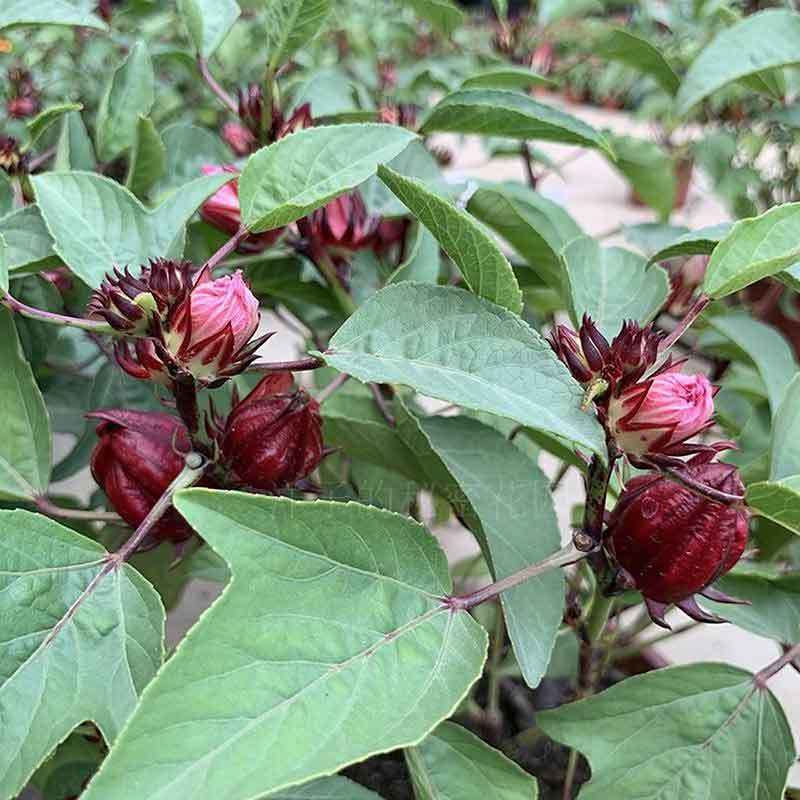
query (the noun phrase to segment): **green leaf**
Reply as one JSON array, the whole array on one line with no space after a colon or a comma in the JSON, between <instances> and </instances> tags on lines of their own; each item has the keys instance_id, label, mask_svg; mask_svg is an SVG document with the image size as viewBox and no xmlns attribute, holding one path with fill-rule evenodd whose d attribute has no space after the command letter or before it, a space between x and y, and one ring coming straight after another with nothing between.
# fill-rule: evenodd
<instances>
[{"instance_id":1,"label":"green leaf","mask_svg":"<svg viewBox=\"0 0 800 800\"><path fill-rule=\"evenodd\" d=\"M273 229L297 220L341 194L353 189L375 173L378 165L394 158L417 136L411 132L394 126L375 124L345 124L305 129L258 151L250 157L239 179L239 192L243 222L251 231L258 232Z\"/></svg>"},{"instance_id":2,"label":"green leaf","mask_svg":"<svg viewBox=\"0 0 800 800\"><path fill-rule=\"evenodd\" d=\"M129 191L113 181L95 174L79 172L58 173L52 172L31 177L39 207L55 242L54 250L78 277L91 287L97 287L111 267L130 265L134 270L152 257L181 257L185 226L202 202L234 176L229 174L200 177L175 191L153 209L146 208Z\"/></svg>"},{"instance_id":3,"label":"green leaf","mask_svg":"<svg viewBox=\"0 0 800 800\"><path fill-rule=\"evenodd\" d=\"M656 797L666 800L753 798L757 800L772 800L781 796L795 754L791 731L779 703L767 689L757 689L751 674L726 664L706 663L657 670L644 675L632 677L594 697L537 714L537 723L548 735L585 753L592 767L592 780L581 789L581 800L606 800L611 797Z\"/></svg>"},{"instance_id":4,"label":"green leaf","mask_svg":"<svg viewBox=\"0 0 800 800\"><path fill-rule=\"evenodd\" d=\"M720 32L692 63L682 82L676 98L677 113L685 114L697 103L729 83L767 70L796 64L800 59L800 14L774 9L748 16L729 28Z\"/></svg>"},{"instance_id":5,"label":"green leaf","mask_svg":"<svg viewBox=\"0 0 800 800\"><path fill-rule=\"evenodd\" d=\"M654 253L673 243L675 239L690 233L688 227L656 222L645 222L631 225L623 225L621 233L627 242L649 256Z\"/></svg>"},{"instance_id":6,"label":"green leaf","mask_svg":"<svg viewBox=\"0 0 800 800\"><path fill-rule=\"evenodd\" d=\"M714 249L706 272L703 290L713 298L720 298L739 290L761 279L782 271L800 260L800 237L797 232L800 221L800 203L790 203L774 207L760 216L738 221Z\"/></svg>"},{"instance_id":7,"label":"green leaf","mask_svg":"<svg viewBox=\"0 0 800 800\"><path fill-rule=\"evenodd\" d=\"M545 26L563 19L578 17L589 12L600 11L604 10L604 4L599 0L541 0L538 4L538 22L540 26Z\"/></svg>"},{"instance_id":8,"label":"green leaf","mask_svg":"<svg viewBox=\"0 0 800 800\"><path fill-rule=\"evenodd\" d=\"M592 47L593 55L623 63L653 78L669 95L674 95L679 91L680 79L672 67L658 48L645 39L620 28L611 28Z\"/></svg>"},{"instance_id":9,"label":"green leaf","mask_svg":"<svg viewBox=\"0 0 800 800\"><path fill-rule=\"evenodd\" d=\"M58 25L88 27L106 31L106 26L99 17L92 13L98 4L92 0L5 0L0 10L0 30L15 25Z\"/></svg>"},{"instance_id":10,"label":"green leaf","mask_svg":"<svg viewBox=\"0 0 800 800\"><path fill-rule=\"evenodd\" d=\"M361 380L405 384L424 394L472 409L487 411L560 436L601 455L606 450L602 430L595 417L580 410L583 392L554 354L545 340L517 316L462 289L405 282L384 288L358 309L336 332L324 357L328 364Z\"/></svg>"},{"instance_id":11,"label":"green leaf","mask_svg":"<svg viewBox=\"0 0 800 800\"><path fill-rule=\"evenodd\" d=\"M675 163L668 153L655 142L632 137L606 134L617 159L611 162L628 181L641 200L656 211L662 220L668 219L673 209L677 185L675 170Z\"/></svg>"},{"instance_id":12,"label":"green leaf","mask_svg":"<svg viewBox=\"0 0 800 800\"><path fill-rule=\"evenodd\" d=\"M659 268L648 269L647 260L641 255L619 247L603 248L591 237L583 236L572 241L564 248L563 255L567 273L573 322L578 325L586 312L609 341L619 333L625 320L635 320L643 324L655 318L665 303L671 288L666 270Z\"/></svg>"},{"instance_id":13,"label":"green leaf","mask_svg":"<svg viewBox=\"0 0 800 800\"><path fill-rule=\"evenodd\" d=\"M3 434L0 438L0 499L11 500L31 499L46 492L49 482L51 463L51 439L49 418L41 395L30 367L24 357L15 328L11 312L3 308L0 312L0 362L4 366L0 373L0 407L5 409Z\"/></svg>"},{"instance_id":14,"label":"green leaf","mask_svg":"<svg viewBox=\"0 0 800 800\"><path fill-rule=\"evenodd\" d=\"M269 795L269 800L380 800L379 795L344 777L338 775L319 779L298 787L282 790Z\"/></svg>"},{"instance_id":15,"label":"green leaf","mask_svg":"<svg viewBox=\"0 0 800 800\"><path fill-rule=\"evenodd\" d=\"M412 233L407 235L407 239L410 243L406 257L386 281L387 285L404 281L414 281L418 282L436 284L440 271L440 259L438 242L426 227L420 223L416 223Z\"/></svg>"},{"instance_id":16,"label":"green leaf","mask_svg":"<svg viewBox=\"0 0 800 800\"><path fill-rule=\"evenodd\" d=\"M794 375L787 387L783 398L774 416L772 427L772 436L770 480L779 480L794 475L800 475L800 373Z\"/></svg>"},{"instance_id":17,"label":"green leaf","mask_svg":"<svg viewBox=\"0 0 800 800\"><path fill-rule=\"evenodd\" d=\"M710 255L716 247L728 234L732 227L732 223L723 223L706 227L680 235L677 239L661 248L649 258L651 263L681 256L700 255Z\"/></svg>"},{"instance_id":18,"label":"green leaf","mask_svg":"<svg viewBox=\"0 0 800 800\"><path fill-rule=\"evenodd\" d=\"M107 553L100 545L38 514L18 510L0 512L0 706L4 733L0 749L0 797L6 800L21 791L31 774L74 727L87 720L95 721L107 742L113 741L138 702L138 696L160 666L163 655L164 611L156 591L128 564L101 577Z\"/></svg>"},{"instance_id":19,"label":"green leaf","mask_svg":"<svg viewBox=\"0 0 800 800\"><path fill-rule=\"evenodd\" d=\"M231 492L192 490L177 495L176 508L230 564L233 580L148 687L140 705L85 794L84 800L202 795L237 800L261 796L336 770L370 755L417 743L437 724L452 713L482 670L487 636L467 612L452 612L440 601L451 589L446 559L433 537L410 519L371 507L325 501L303 502ZM167 759L153 759L158 752L170 754Z\"/></svg>"},{"instance_id":20,"label":"green leaf","mask_svg":"<svg viewBox=\"0 0 800 800\"><path fill-rule=\"evenodd\" d=\"M154 192L158 194L173 190L201 176L203 165L222 165L231 160L231 153L220 137L207 129L184 123L177 123L164 129L161 136L166 151L165 176L157 182Z\"/></svg>"},{"instance_id":21,"label":"green leaf","mask_svg":"<svg viewBox=\"0 0 800 800\"><path fill-rule=\"evenodd\" d=\"M791 531L796 534L800 535L800 475L795 475L778 481L765 481L750 484L747 488L746 499L747 504L760 515Z\"/></svg>"},{"instance_id":22,"label":"green leaf","mask_svg":"<svg viewBox=\"0 0 800 800\"><path fill-rule=\"evenodd\" d=\"M148 115L154 102L154 77L153 66L145 42L137 42L123 62L112 74L100 104L97 114L95 139L97 154L102 161L111 161L134 145L139 117Z\"/></svg>"},{"instance_id":23,"label":"green leaf","mask_svg":"<svg viewBox=\"0 0 800 800\"><path fill-rule=\"evenodd\" d=\"M196 50L202 58L208 59L222 43L241 12L235 0L178 0L178 10L185 24Z\"/></svg>"},{"instance_id":24,"label":"green leaf","mask_svg":"<svg viewBox=\"0 0 800 800\"><path fill-rule=\"evenodd\" d=\"M63 800L80 794L85 784L98 767L103 758L103 746L101 742L91 741L78 733L74 733L57 747L56 751L47 759L31 778L30 784L38 789L43 800Z\"/></svg>"},{"instance_id":25,"label":"green leaf","mask_svg":"<svg viewBox=\"0 0 800 800\"><path fill-rule=\"evenodd\" d=\"M709 317L708 321L714 329L721 333L743 351L754 363L766 385L770 407L774 416L783 399L787 387L798 369L791 347L785 338L773 327L753 319L747 312L735 312L727 314Z\"/></svg>"},{"instance_id":26,"label":"green leaf","mask_svg":"<svg viewBox=\"0 0 800 800\"><path fill-rule=\"evenodd\" d=\"M53 165L55 171L66 171L73 170L94 171L96 164L94 149L81 115L76 112L68 112L63 118Z\"/></svg>"},{"instance_id":27,"label":"green leaf","mask_svg":"<svg viewBox=\"0 0 800 800\"><path fill-rule=\"evenodd\" d=\"M0 171L0 219L14 210L14 190L10 176L3 171Z\"/></svg>"},{"instance_id":28,"label":"green leaf","mask_svg":"<svg viewBox=\"0 0 800 800\"><path fill-rule=\"evenodd\" d=\"M8 248L6 240L1 233L0 235L0 290L3 292L8 292L9 288Z\"/></svg>"},{"instance_id":29,"label":"green leaf","mask_svg":"<svg viewBox=\"0 0 800 800\"><path fill-rule=\"evenodd\" d=\"M80 112L84 107L78 103L65 103L58 105L49 107L40 112L34 119L27 123L29 138L24 150L29 150L47 130L65 114L72 112Z\"/></svg>"},{"instance_id":30,"label":"green leaf","mask_svg":"<svg viewBox=\"0 0 800 800\"><path fill-rule=\"evenodd\" d=\"M471 197L467 206L468 211L500 234L547 284L560 291L564 281L564 267L561 258L562 248L571 240L583 235L581 228L563 208L530 189L518 184L507 183L491 187L480 187Z\"/></svg>"},{"instance_id":31,"label":"green leaf","mask_svg":"<svg viewBox=\"0 0 800 800\"><path fill-rule=\"evenodd\" d=\"M548 86L554 86L554 81L527 68L509 65L486 69L467 78L461 84L461 89L480 89L484 88L493 89L525 90L531 87Z\"/></svg>"},{"instance_id":32,"label":"green leaf","mask_svg":"<svg viewBox=\"0 0 800 800\"><path fill-rule=\"evenodd\" d=\"M613 158L613 151L604 136L586 123L559 110L544 105L521 93L509 91L486 89L467 89L457 91L443 98L429 113L420 127L420 132L427 135L436 132L470 133L491 136L503 136L526 140L540 140L573 144L602 149Z\"/></svg>"},{"instance_id":33,"label":"green leaf","mask_svg":"<svg viewBox=\"0 0 800 800\"><path fill-rule=\"evenodd\" d=\"M517 313L522 310L522 295L510 264L492 237L467 213L458 208L451 202L432 191L421 181L405 177L385 166L379 166L378 176L428 229L459 268L467 285L475 294Z\"/></svg>"},{"instance_id":34,"label":"green leaf","mask_svg":"<svg viewBox=\"0 0 800 800\"><path fill-rule=\"evenodd\" d=\"M792 643L800 640L800 573L785 575L742 571L735 570L718 581L714 586L726 593L741 600L749 601L750 605L737 605L703 600L703 605L738 626L759 636L765 636L783 643Z\"/></svg>"},{"instance_id":35,"label":"green leaf","mask_svg":"<svg viewBox=\"0 0 800 800\"><path fill-rule=\"evenodd\" d=\"M452 0L401 0L404 4L410 6L415 12L419 16L427 22L436 30L444 36L449 36L464 23L464 14Z\"/></svg>"},{"instance_id":36,"label":"green leaf","mask_svg":"<svg viewBox=\"0 0 800 800\"><path fill-rule=\"evenodd\" d=\"M6 241L6 263L9 271L35 269L34 265L43 260L54 256L53 241L39 210L35 205L28 205L0 219L0 233Z\"/></svg>"},{"instance_id":37,"label":"green leaf","mask_svg":"<svg viewBox=\"0 0 800 800\"><path fill-rule=\"evenodd\" d=\"M549 480L530 458L498 431L468 417L425 417L418 421L434 452L439 456L469 502L478 519L487 550L486 554L496 581L546 558L560 548L560 534L549 488ZM564 609L564 580L561 570L555 570L528 581L502 594L501 599L510 638L524 679L532 687L537 686L546 672Z\"/></svg>"},{"instance_id":38,"label":"green leaf","mask_svg":"<svg viewBox=\"0 0 800 800\"><path fill-rule=\"evenodd\" d=\"M331 10L331 0L265 0L266 12L267 48L269 55L269 68L274 72L282 64L288 61L299 49L307 44L318 34Z\"/></svg>"},{"instance_id":39,"label":"green leaf","mask_svg":"<svg viewBox=\"0 0 800 800\"><path fill-rule=\"evenodd\" d=\"M150 117L140 116L137 126L136 136L130 156L125 184L136 196L143 196L164 173L166 169L166 149Z\"/></svg>"},{"instance_id":40,"label":"green leaf","mask_svg":"<svg viewBox=\"0 0 800 800\"><path fill-rule=\"evenodd\" d=\"M538 796L537 780L504 755L461 726L445 721L419 745L404 751L417 800L441 800L446 797L461 800L535 800Z\"/></svg>"}]
</instances>

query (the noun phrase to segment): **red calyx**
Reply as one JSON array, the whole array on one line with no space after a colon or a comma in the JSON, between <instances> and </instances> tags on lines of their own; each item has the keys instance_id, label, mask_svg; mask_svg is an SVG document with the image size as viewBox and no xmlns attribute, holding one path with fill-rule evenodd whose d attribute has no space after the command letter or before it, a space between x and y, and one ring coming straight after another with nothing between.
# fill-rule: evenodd
<instances>
[{"instance_id":1,"label":"red calyx","mask_svg":"<svg viewBox=\"0 0 800 800\"><path fill-rule=\"evenodd\" d=\"M303 479L315 469L323 457L322 428L318 404L302 390L293 389L291 372L272 373L262 379L246 398L236 404L229 415L221 437L222 459L235 476L245 485L266 491L274 491Z\"/></svg>"},{"instance_id":2,"label":"red calyx","mask_svg":"<svg viewBox=\"0 0 800 800\"><path fill-rule=\"evenodd\" d=\"M711 584L731 569L741 557L747 541L749 512L740 504L727 505L709 498L659 473L652 473L631 479L610 518L607 533L607 545L622 570L627 582L643 594L655 622L665 625L663 615L669 604L675 604L693 618L704 621L723 621L699 608L694 597L696 592L717 600L731 599L710 588ZM734 465L707 461L704 455L687 463L682 470L688 478L722 492L743 496L744 488Z\"/></svg>"},{"instance_id":3,"label":"red calyx","mask_svg":"<svg viewBox=\"0 0 800 800\"><path fill-rule=\"evenodd\" d=\"M137 527L183 468L184 459L182 454L191 450L191 444L185 427L180 420L166 413L113 409L104 409L88 413L87 417L100 421L96 429L99 440L91 457L92 475L120 516L132 527ZM154 526L145 548L164 540L179 542L191 537L193 531L174 509L169 509Z\"/></svg>"}]
</instances>

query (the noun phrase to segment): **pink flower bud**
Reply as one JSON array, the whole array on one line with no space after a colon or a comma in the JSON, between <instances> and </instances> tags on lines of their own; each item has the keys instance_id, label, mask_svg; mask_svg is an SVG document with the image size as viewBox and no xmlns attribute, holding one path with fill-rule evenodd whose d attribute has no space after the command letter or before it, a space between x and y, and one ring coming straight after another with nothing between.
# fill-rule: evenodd
<instances>
[{"instance_id":1,"label":"pink flower bud","mask_svg":"<svg viewBox=\"0 0 800 800\"><path fill-rule=\"evenodd\" d=\"M202 206L200 212L204 220L213 226L231 235L236 234L241 226L241 212L238 191L238 180L231 180L210 197ZM238 247L239 251L254 253L260 252L273 243L280 237L284 229L280 228L258 234L251 234L244 238ZM216 175L226 173L234 175L238 174L238 170L232 166L204 165L201 172L206 175Z\"/></svg>"},{"instance_id":2,"label":"pink flower bud","mask_svg":"<svg viewBox=\"0 0 800 800\"><path fill-rule=\"evenodd\" d=\"M166 348L179 364L198 379L208 379L230 367L252 338L259 324L259 304L239 272L213 280L208 270L203 270L198 276L188 296L176 309L168 321L169 328L164 337Z\"/></svg>"},{"instance_id":3,"label":"pink flower bud","mask_svg":"<svg viewBox=\"0 0 800 800\"><path fill-rule=\"evenodd\" d=\"M611 398L608 409L609 426L619 447L629 454L642 455L649 453L676 453L680 445L712 424L714 388L704 375L686 375L679 372L679 367L674 367L653 377L627 387L617 396Z\"/></svg>"},{"instance_id":4,"label":"pink flower bud","mask_svg":"<svg viewBox=\"0 0 800 800\"><path fill-rule=\"evenodd\" d=\"M245 156L250 154L258 148L258 143L252 132L238 122L228 122L223 126L222 133L223 138L237 156Z\"/></svg>"},{"instance_id":5,"label":"pink flower bud","mask_svg":"<svg viewBox=\"0 0 800 800\"><path fill-rule=\"evenodd\" d=\"M40 102L33 96L22 96L9 99L6 106L8 115L13 118L20 119L34 116L40 109Z\"/></svg>"},{"instance_id":6,"label":"pink flower bud","mask_svg":"<svg viewBox=\"0 0 800 800\"><path fill-rule=\"evenodd\" d=\"M372 246L380 219L369 214L361 196L357 191L337 197L307 217L297 221L297 226L302 235L317 247L333 247L353 251Z\"/></svg>"}]
</instances>

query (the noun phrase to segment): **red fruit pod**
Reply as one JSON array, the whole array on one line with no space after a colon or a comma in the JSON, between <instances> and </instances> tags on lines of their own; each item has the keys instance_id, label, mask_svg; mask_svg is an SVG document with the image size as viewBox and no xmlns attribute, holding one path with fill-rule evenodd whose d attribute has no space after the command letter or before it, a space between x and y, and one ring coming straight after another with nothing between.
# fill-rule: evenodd
<instances>
[{"instance_id":1,"label":"red fruit pod","mask_svg":"<svg viewBox=\"0 0 800 800\"><path fill-rule=\"evenodd\" d=\"M661 621L667 605L675 604L691 616L708 621L719 621L698 607L693 594L708 592L717 600L723 597L707 588L737 563L745 549L748 533L749 512L740 504L727 505L709 498L659 473L652 473L634 478L629 482L610 518L607 533L607 546L631 583L643 594L656 621ZM743 496L744 488L733 464L705 463L699 459L682 469L688 477L713 489L733 495Z\"/></svg>"},{"instance_id":2,"label":"red fruit pod","mask_svg":"<svg viewBox=\"0 0 800 800\"><path fill-rule=\"evenodd\" d=\"M293 390L291 372L272 373L261 380L246 398L237 404L229 414L221 440L222 460L239 480L252 488L271 491L293 484L311 474L323 457L322 426L318 403L302 390Z\"/></svg>"},{"instance_id":3,"label":"red fruit pod","mask_svg":"<svg viewBox=\"0 0 800 800\"><path fill-rule=\"evenodd\" d=\"M124 521L134 528L141 524L152 507L181 471L184 465L183 454L192 448L185 426L179 419L165 413L115 409L104 409L89 413L86 417L101 421L96 430L99 439L91 458L91 471L94 478ZM151 539L182 541L192 536L192 529L173 508L164 514L151 531Z\"/></svg>"}]
</instances>

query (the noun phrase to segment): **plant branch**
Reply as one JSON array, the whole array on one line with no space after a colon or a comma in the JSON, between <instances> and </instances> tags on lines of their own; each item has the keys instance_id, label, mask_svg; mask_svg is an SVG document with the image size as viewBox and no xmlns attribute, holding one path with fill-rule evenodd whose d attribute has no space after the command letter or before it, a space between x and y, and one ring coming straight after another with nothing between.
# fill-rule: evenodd
<instances>
[{"instance_id":1,"label":"plant branch","mask_svg":"<svg viewBox=\"0 0 800 800\"><path fill-rule=\"evenodd\" d=\"M592 456L587 477L587 494L582 528L574 536L576 546L585 553L597 548L601 544L608 488L615 461L619 457L615 446L609 440L608 453L608 466L604 465L598 456Z\"/></svg>"},{"instance_id":2,"label":"plant branch","mask_svg":"<svg viewBox=\"0 0 800 800\"><path fill-rule=\"evenodd\" d=\"M753 681L757 688L763 689L766 688L767 681L789 664L793 663L796 658L800 657L800 642L790 647L777 659L765 667L754 675Z\"/></svg>"},{"instance_id":3,"label":"plant branch","mask_svg":"<svg viewBox=\"0 0 800 800\"><path fill-rule=\"evenodd\" d=\"M745 501L745 496L725 492L714 488L696 480L680 469L660 464L644 457L642 461L648 466L661 471L680 484L702 496L725 505L733 505Z\"/></svg>"},{"instance_id":4,"label":"plant branch","mask_svg":"<svg viewBox=\"0 0 800 800\"><path fill-rule=\"evenodd\" d=\"M279 362L255 362L248 367L247 371L273 372L278 371L308 371L318 369L324 367L325 363L323 359L316 357L310 356L298 360Z\"/></svg>"},{"instance_id":5,"label":"plant branch","mask_svg":"<svg viewBox=\"0 0 800 800\"><path fill-rule=\"evenodd\" d=\"M65 508L57 505L44 495L41 495L35 498L34 502L38 511L50 517L58 519L65 519L114 523L122 523L122 518L114 512Z\"/></svg>"},{"instance_id":6,"label":"plant branch","mask_svg":"<svg viewBox=\"0 0 800 800\"><path fill-rule=\"evenodd\" d=\"M531 154L530 149L527 142L523 141L520 146L520 152L525 170L527 181L531 189L536 189L538 181L537 177L533 169Z\"/></svg>"},{"instance_id":7,"label":"plant branch","mask_svg":"<svg viewBox=\"0 0 800 800\"><path fill-rule=\"evenodd\" d=\"M317 403L322 404L351 377L346 373L340 373L317 394L316 398Z\"/></svg>"},{"instance_id":8,"label":"plant branch","mask_svg":"<svg viewBox=\"0 0 800 800\"><path fill-rule=\"evenodd\" d=\"M493 598L510 589L532 578L549 571L567 566L585 558L587 554L576 548L574 544L570 543L549 557L535 564L530 565L515 573L475 591L464 595L450 596L443 598L443 603L453 611L466 610Z\"/></svg>"},{"instance_id":9,"label":"plant branch","mask_svg":"<svg viewBox=\"0 0 800 800\"><path fill-rule=\"evenodd\" d=\"M682 335L694 322L711 302L711 298L707 295L701 293L672 332L659 343L659 351L664 352L671 348Z\"/></svg>"},{"instance_id":10,"label":"plant branch","mask_svg":"<svg viewBox=\"0 0 800 800\"><path fill-rule=\"evenodd\" d=\"M328 254L319 248L315 248L311 258L331 289L345 315L349 316L357 309L354 300L345 289L340 280L335 265Z\"/></svg>"},{"instance_id":11,"label":"plant branch","mask_svg":"<svg viewBox=\"0 0 800 800\"><path fill-rule=\"evenodd\" d=\"M594 595L586 620L585 626L586 636L590 645L594 645L602 635L609 618L614 602L614 598L604 596L598 581Z\"/></svg>"},{"instance_id":12,"label":"plant branch","mask_svg":"<svg viewBox=\"0 0 800 800\"><path fill-rule=\"evenodd\" d=\"M216 80L211 73L206 59L198 55L197 62L201 75L208 86L217 97L229 110L238 115L239 111L237 102Z\"/></svg>"},{"instance_id":13,"label":"plant branch","mask_svg":"<svg viewBox=\"0 0 800 800\"><path fill-rule=\"evenodd\" d=\"M378 408L378 409L385 420L390 427L395 427L396 423L395 419L389 408L386 397L383 394L379 385L370 381L368 387Z\"/></svg>"},{"instance_id":14,"label":"plant branch","mask_svg":"<svg viewBox=\"0 0 800 800\"><path fill-rule=\"evenodd\" d=\"M52 158L57 153L57 148L53 146L44 151L38 156L30 161L28 165L28 172L32 173Z\"/></svg>"},{"instance_id":15,"label":"plant branch","mask_svg":"<svg viewBox=\"0 0 800 800\"><path fill-rule=\"evenodd\" d=\"M208 269L213 272L217 265L225 259L230 253L235 251L241 242L249 233L246 227L242 227L215 252L203 265L203 269Z\"/></svg>"},{"instance_id":16,"label":"plant branch","mask_svg":"<svg viewBox=\"0 0 800 800\"><path fill-rule=\"evenodd\" d=\"M124 335L123 333L114 329L104 322L59 314L35 308L24 303L11 296L7 291L0 302L13 312L30 319L50 324L75 328L95 333L118 336Z\"/></svg>"}]
</instances>

